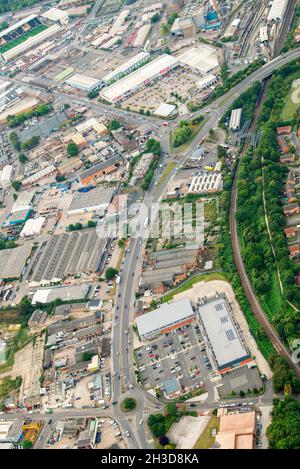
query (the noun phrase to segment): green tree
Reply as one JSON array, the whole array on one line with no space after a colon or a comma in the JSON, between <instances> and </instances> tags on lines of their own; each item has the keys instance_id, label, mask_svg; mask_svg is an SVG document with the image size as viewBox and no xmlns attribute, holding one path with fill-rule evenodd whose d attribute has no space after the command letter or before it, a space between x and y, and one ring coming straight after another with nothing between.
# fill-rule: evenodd
<instances>
[{"instance_id":1,"label":"green tree","mask_svg":"<svg viewBox=\"0 0 300 469\"><path fill-rule=\"evenodd\" d=\"M118 274L118 270L112 267L108 267L105 272L105 276L106 280L113 280L116 276Z\"/></svg>"},{"instance_id":2,"label":"green tree","mask_svg":"<svg viewBox=\"0 0 300 469\"><path fill-rule=\"evenodd\" d=\"M15 191L19 191L22 185L23 184L19 181L16 180L12 182L11 185Z\"/></svg>"},{"instance_id":3,"label":"green tree","mask_svg":"<svg viewBox=\"0 0 300 469\"><path fill-rule=\"evenodd\" d=\"M23 448L26 449L31 449L33 447L33 443L30 441L29 440L25 440L22 444Z\"/></svg>"},{"instance_id":4,"label":"green tree","mask_svg":"<svg viewBox=\"0 0 300 469\"><path fill-rule=\"evenodd\" d=\"M18 158L20 162L20 163L25 164L28 160L27 156L23 153L22 153L20 154L19 154Z\"/></svg>"},{"instance_id":5,"label":"green tree","mask_svg":"<svg viewBox=\"0 0 300 469\"><path fill-rule=\"evenodd\" d=\"M136 406L136 400L132 398L125 398L122 403L122 406L125 411L129 411L133 410Z\"/></svg>"},{"instance_id":6,"label":"green tree","mask_svg":"<svg viewBox=\"0 0 300 469\"><path fill-rule=\"evenodd\" d=\"M121 123L118 120L114 119L110 122L109 126L109 130L111 131L115 131L117 130L121 127Z\"/></svg>"},{"instance_id":7,"label":"green tree","mask_svg":"<svg viewBox=\"0 0 300 469\"><path fill-rule=\"evenodd\" d=\"M82 356L82 360L85 362L86 362L90 361L95 354L90 352L83 352Z\"/></svg>"},{"instance_id":8,"label":"green tree","mask_svg":"<svg viewBox=\"0 0 300 469\"><path fill-rule=\"evenodd\" d=\"M70 140L67 145L67 153L69 157L73 157L77 156L79 152L78 145L72 140Z\"/></svg>"}]
</instances>

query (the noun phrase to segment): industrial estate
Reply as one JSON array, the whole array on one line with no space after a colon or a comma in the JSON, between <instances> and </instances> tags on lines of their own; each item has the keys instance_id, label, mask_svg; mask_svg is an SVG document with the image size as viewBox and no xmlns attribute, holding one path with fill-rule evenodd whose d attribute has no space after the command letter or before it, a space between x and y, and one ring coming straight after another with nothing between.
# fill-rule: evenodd
<instances>
[{"instance_id":1,"label":"industrial estate","mask_svg":"<svg viewBox=\"0 0 300 469\"><path fill-rule=\"evenodd\" d=\"M0 449L93 449L110 450L144 449L166 451L215 449L299 449L300 427L300 368L299 364L300 310L300 2L296 0L149 0L8 0L0 11Z\"/></svg>"}]
</instances>

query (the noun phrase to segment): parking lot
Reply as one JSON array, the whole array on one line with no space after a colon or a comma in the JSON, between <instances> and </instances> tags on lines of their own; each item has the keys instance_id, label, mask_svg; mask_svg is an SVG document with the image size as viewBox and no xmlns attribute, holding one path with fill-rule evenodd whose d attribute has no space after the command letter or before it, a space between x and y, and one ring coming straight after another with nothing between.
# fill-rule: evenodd
<instances>
[{"instance_id":1,"label":"parking lot","mask_svg":"<svg viewBox=\"0 0 300 469\"><path fill-rule=\"evenodd\" d=\"M138 112L141 108L145 112L149 111L152 112L163 102L177 102L177 98L172 95L175 91L180 98L181 102L185 101L200 93L195 84L195 79L191 73L183 67L180 67L165 75L157 81L152 83L147 89L148 90L143 89L126 100L124 101L123 106L125 108L129 106L131 109Z\"/></svg>"},{"instance_id":2,"label":"parking lot","mask_svg":"<svg viewBox=\"0 0 300 469\"><path fill-rule=\"evenodd\" d=\"M144 387L147 389L160 385L166 378L175 377L180 378L182 387L193 388L209 385L210 380L209 375L213 373L211 367L205 352L205 347L199 330L197 324L184 326L177 330L166 334L146 345L135 350L136 361Z\"/></svg>"}]
</instances>

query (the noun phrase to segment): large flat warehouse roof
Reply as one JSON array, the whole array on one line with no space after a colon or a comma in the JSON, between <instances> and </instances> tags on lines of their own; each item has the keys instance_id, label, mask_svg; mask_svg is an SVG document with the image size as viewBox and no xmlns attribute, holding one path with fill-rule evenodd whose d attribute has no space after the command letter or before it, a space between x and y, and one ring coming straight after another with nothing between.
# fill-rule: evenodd
<instances>
[{"instance_id":1,"label":"large flat warehouse roof","mask_svg":"<svg viewBox=\"0 0 300 469\"><path fill-rule=\"evenodd\" d=\"M135 320L140 336L145 336L157 333L162 330L194 316L194 312L191 303L188 298L183 298L173 303L165 304L155 310L138 317Z\"/></svg>"},{"instance_id":2,"label":"large flat warehouse roof","mask_svg":"<svg viewBox=\"0 0 300 469\"><path fill-rule=\"evenodd\" d=\"M87 297L90 289L90 285L85 283L80 285L62 286L41 289L37 290L32 299L32 304L41 303L48 303L53 301L57 299L61 299L63 301L69 301L83 299Z\"/></svg>"},{"instance_id":3,"label":"large flat warehouse roof","mask_svg":"<svg viewBox=\"0 0 300 469\"><path fill-rule=\"evenodd\" d=\"M68 209L68 213L75 211L83 210L90 210L100 208L107 205L111 202L114 192L114 188L96 188L86 193L78 193L80 192L75 193L73 197L70 205Z\"/></svg>"},{"instance_id":4,"label":"large flat warehouse roof","mask_svg":"<svg viewBox=\"0 0 300 469\"><path fill-rule=\"evenodd\" d=\"M100 85L101 81L101 80L84 75L78 74L74 74L74 75L66 80L66 84L67 84L76 88L78 88L86 90L90 90Z\"/></svg>"},{"instance_id":5,"label":"large flat warehouse roof","mask_svg":"<svg viewBox=\"0 0 300 469\"><path fill-rule=\"evenodd\" d=\"M4 279L13 278L19 278L25 265L27 259L30 255L32 246L27 244L27 245L20 246L15 248L1 250L0 261L0 277Z\"/></svg>"},{"instance_id":6,"label":"large flat warehouse roof","mask_svg":"<svg viewBox=\"0 0 300 469\"><path fill-rule=\"evenodd\" d=\"M188 66L195 70L196 70L202 73L207 73L219 66L219 63L216 51L213 47L207 45L201 44L200 46L194 47L188 50L176 58L183 64Z\"/></svg>"},{"instance_id":7,"label":"large flat warehouse roof","mask_svg":"<svg viewBox=\"0 0 300 469\"><path fill-rule=\"evenodd\" d=\"M235 364L249 357L249 353L242 341L242 336L237 330L232 318L228 302L223 298L215 298L217 299L210 300L206 303L199 306L198 311L202 327L204 328L206 337L213 352L215 360L219 370Z\"/></svg>"},{"instance_id":8,"label":"large flat warehouse roof","mask_svg":"<svg viewBox=\"0 0 300 469\"><path fill-rule=\"evenodd\" d=\"M171 56L172 55L164 54L157 58L120 80L116 83L102 90L100 94L105 99L111 102L116 101L131 91L150 81L156 76L172 68L178 64L178 59Z\"/></svg>"}]
</instances>

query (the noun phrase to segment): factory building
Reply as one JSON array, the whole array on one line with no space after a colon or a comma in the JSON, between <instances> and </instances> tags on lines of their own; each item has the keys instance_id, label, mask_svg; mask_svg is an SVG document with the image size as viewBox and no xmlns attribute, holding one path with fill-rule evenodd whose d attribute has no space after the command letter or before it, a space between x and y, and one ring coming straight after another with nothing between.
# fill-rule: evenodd
<instances>
[{"instance_id":1,"label":"factory building","mask_svg":"<svg viewBox=\"0 0 300 469\"><path fill-rule=\"evenodd\" d=\"M61 10L57 8L53 7L54 8L51 8L42 14L42 17L46 18L48 20L55 22L57 22L62 25L67 24L69 20L69 15L67 11Z\"/></svg>"},{"instance_id":2,"label":"factory building","mask_svg":"<svg viewBox=\"0 0 300 469\"><path fill-rule=\"evenodd\" d=\"M23 238L28 238L36 236L40 234L43 227L46 221L46 217L39 217L35 219L31 218L27 220L21 232L20 233L20 237Z\"/></svg>"},{"instance_id":3,"label":"factory building","mask_svg":"<svg viewBox=\"0 0 300 469\"><path fill-rule=\"evenodd\" d=\"M101 80L76 73L66 80L65 83L74 88L79 89L86 92L90 92L101 86Z\"/></svg>"},{"instance_id":4,"label":"factory building","mask_svg":"<svg viewBox=\"0 0 300 469\"><path fill-rule=\"evenodd\" d=\"M35 292L32 299L32 304L42 303L43 304L52 302L58 299L65 301L70 301L83 299L87 298L90 293L91 287L89 284L83 284L79 285L58 286L49 288L40 289Z\"/></svg>"},{"instance_id":5,"label":"factory building","mask_svg":"<svg viewBox=\"0 0 300 469\"><path fill-rule=\"evenodd\" d=\"M290 0L273 0L267 19L268 23L276 22L280 22L283 20L289 1Z\"/></svg>"},{"instance_id":6,"label":"factory building","mask_svg":"<svg viewBox=\"0 0 300 469\"><path fill-rule=\"evenodd\" d=\"M211 72L215 72L219 70L219 63L216 51L216 49L211 46L204 44L199 45L199 46L189 49L185 52L177 57L180 63L180 64L188 66L191 70L197 73L207 74Z\"/></svg>"},{"instance_id":7,"label":"factory building","mask_svg":"<svg viewBox=\"0 0 300 469\"><path fill-rule=\"evenodd\" d=\"M22 181L22 185L25 187L33 186L34 185L43 179L48 177L57 172L57 168L53 165L49 165L31 176L30 176L26 178Z\"/></svg>"},{"instance_id":8,"label":"factory building","mask_svg":"<svg viewBox=\"0 0 300 469\"><path fill-rule=\"evenodd\" d=\"M229 126L230 130L235 131L239 130L240 128L242 112L242 108L240 108L232 110L230 120Z\"/></svg>"},{"instance_id":9,"label":"factory building","mask_svg":"<svg viewBox=\"0 0 300 469\"><path fill-rule=\"evenodd\" d=\"M132 45L134 47L139 47L143 46L150 33L152 26L151 24L144 24L138 31Z\"/></svg>"},{"instance_id":10,"label":"factory building","mask_svg":"<svg viewBox=\"0 0 300 469\"><path fill-rule=\"evenodd\" d=\"M32 246L28 244L10 249L5 249L1 251L0 262L0 270L2 279L12 279L20 277L25 266L26 262L29 257L31 252Z\"/></svg>"},{"instance_id":11,"label":"factory building","mask_svg":"<svg viewBox=\"0 0 300 469\"><path fill-rule=\"evenodd\" d=\"M160 307L150 312L140 316L135 319L135 323L137 327L139 335L141 339L149 339L158 335L169 332L192 322L195 318L193 309L191 303L187 298L184 298L175 302L161 305Z\"/></svg>"},{"instance_id":12,"label":"factory building","mask_svg":"<svg viewBox=\"0 0 300 469\"><path fill-rule=\"evenodd\" d=\"M201 300L197 311L197 315L204 340L206 344L206 350L215 371L223 373L233 368L244 364L253 360L246 345L239 326L234 318L231 306L225 294L223 295L214 297L209 299Z\"/></svg>"},{"instance_id":13,"label":"factory building","mask_svg":"<svg viewBox=\"0 0 300 469\"><path fill-rule=\"evenodd\" d=\"M95 188L90 191L85 193L81 193L77 192L74 194L69 207L67 211L68 216L90 212L96 212L103 216L114 195L114 188Z\"/></svg>"},{"instance_id":14,"label":"factory building","mask_svg":"<svg viewBox=\"0 0 300 469\"><path fill-rule=\"evenodd\" d=\"M0 173L0 179L1 185L6 186L10 184L12 179L13 171L13 166L11 165L6 165Z\"/></svg>"},{"instance_id":15,"label":"factory building","mask_svg":"<svg viewBox=\"0 0 300 469\"><path fill-rule=\"evenodd\" d=\"M101 269L105 255L105 251L107 243L107 239L98 237L96 230L89 229L81 232L77 231L75 232L52 236L40 253L39 259L34 265L26 281L32 286L40 285L62 280L71 276L85 274L91 274L97 272Z\"/></svg>"},{"instance_id":16,"label":"factory building","mask_svg":"<svg viewBox=\"0 0 300 469\"><path fill-rule=\"evenodd\" d=\"M171 34L174 36L187 38L194 37L196 33L196 26L194 22L192 17L179 17L181 18L176 18L176 19L171 29Z\"/></svg>"},{"instance_id":17,"label":"factory building","mask_svg":"<svg viewBox=\"0 0 300 469\"><path fill-rule=\"evenodd\" d=\"M121 156L117 155L102 162L84 171L78 176L82 184L88 184L92 182L97 180L97 179L111 174L118 170L122 166L124 165L124 161Z\"/></svg>"}]
</instances>

